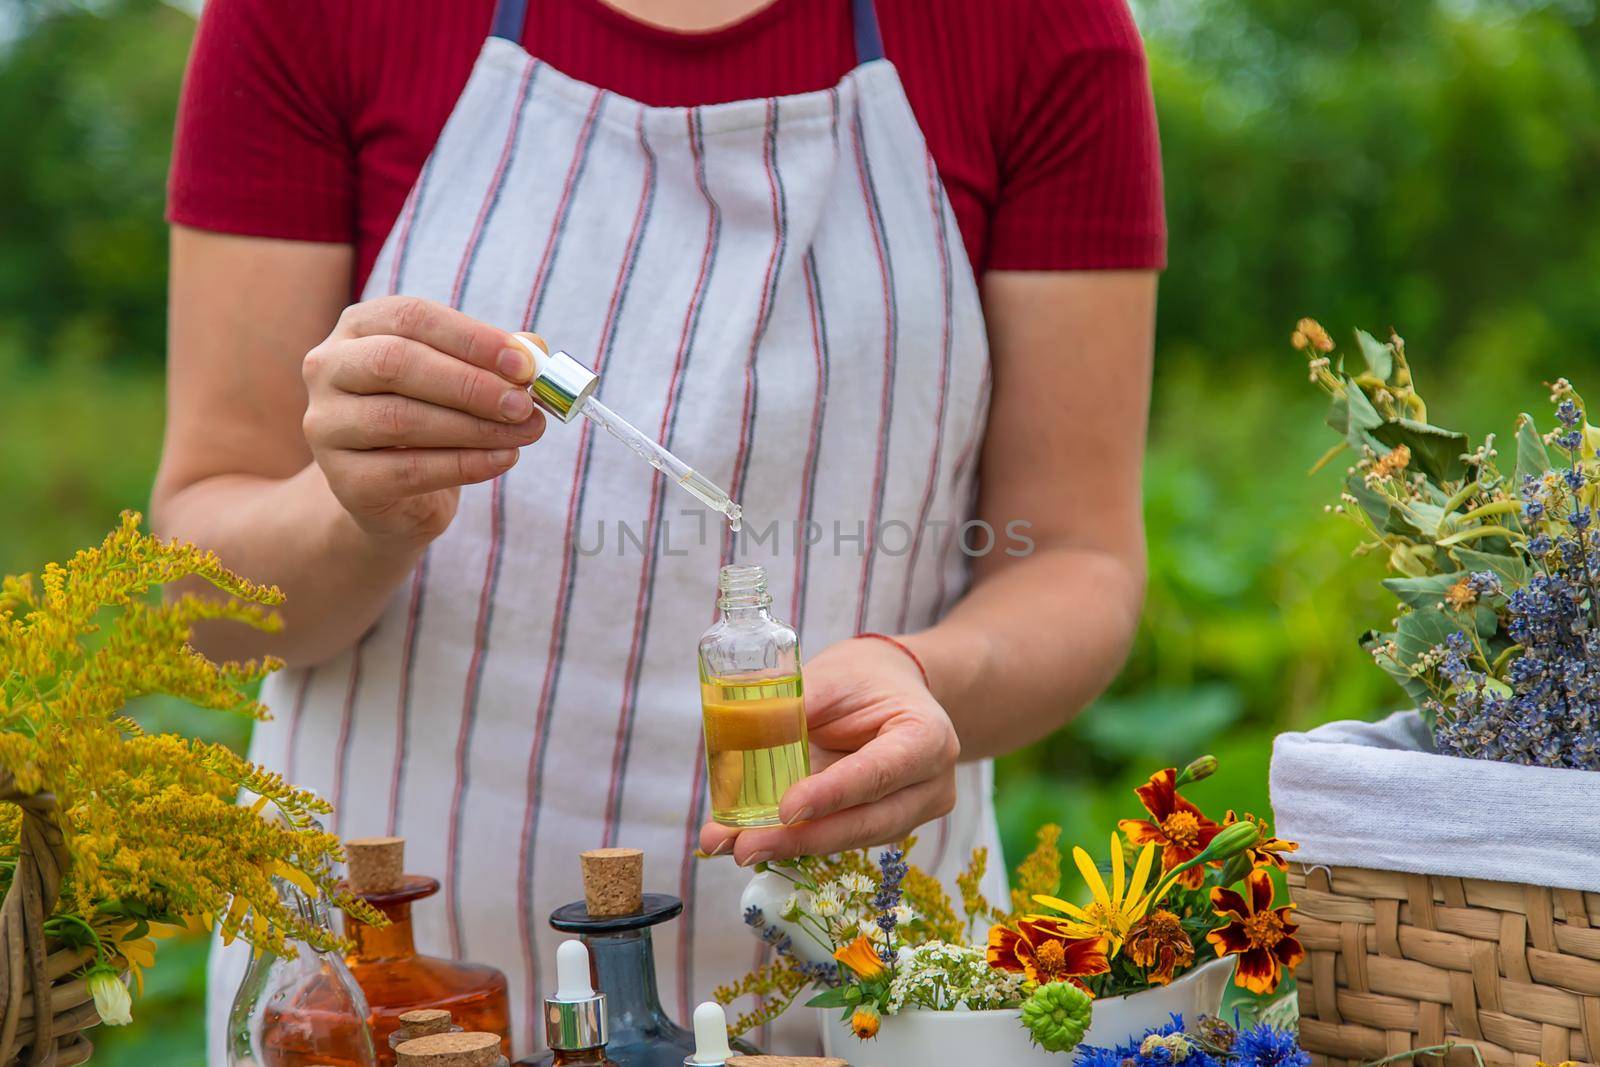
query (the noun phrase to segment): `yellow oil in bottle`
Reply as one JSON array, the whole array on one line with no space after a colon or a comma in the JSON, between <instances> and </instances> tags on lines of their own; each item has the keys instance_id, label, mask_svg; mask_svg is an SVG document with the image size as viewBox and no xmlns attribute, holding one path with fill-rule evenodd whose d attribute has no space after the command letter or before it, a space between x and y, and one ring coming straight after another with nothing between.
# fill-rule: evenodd
<instances>
[{"instance_id":1,"label":"yellow oil in bottle","mask_svg":"<svg viewBox=\"0 0 1600 1067\"><path fill-rule=\"evenodd\" d=\"M800 674L754 678L701 676L701 685L707 767L713 821L723 825L745 827L779 825L778 805L789 786L811 773Z\"/></svg>"}]
</instances>

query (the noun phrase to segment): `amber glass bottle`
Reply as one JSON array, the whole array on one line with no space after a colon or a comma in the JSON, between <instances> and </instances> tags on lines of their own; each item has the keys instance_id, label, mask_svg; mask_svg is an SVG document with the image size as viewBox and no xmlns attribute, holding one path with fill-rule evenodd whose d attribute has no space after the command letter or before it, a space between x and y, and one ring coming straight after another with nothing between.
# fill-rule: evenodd
<instances>
[{"instance_id":1,"label":"amber glass bottle","mask_svg":"<svg viewBox=\"0 0 1600 1067\"><path fill-rule=\"evenodd\" d=\"M355 947L346 962L370 1005L370 1023L381 1067L392 1067L397 1061L387 1037L401 1026L400 1016L417 1008L444 1009L464 1030L493 1033L501 1038L501 1053L510 1056L510 1011L506 977L494 967L421 955L415 948L410 910L414 902L436 894L441 886L433 877L403 874L404 841L398 838L371 838L347 842L350 890L386 915L391 924L375 928L346 915L343 929Z\"/></svg>"}]
</instances>

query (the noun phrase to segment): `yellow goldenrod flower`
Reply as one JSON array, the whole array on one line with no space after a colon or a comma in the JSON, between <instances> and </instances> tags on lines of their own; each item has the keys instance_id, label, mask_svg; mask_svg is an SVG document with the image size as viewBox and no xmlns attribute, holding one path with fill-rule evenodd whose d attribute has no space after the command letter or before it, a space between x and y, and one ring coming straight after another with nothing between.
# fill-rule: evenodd
<instances>
[{"instance_id":1,"label":"yellow goldenrod flower","mask_svg":"<svg viewBox=\"0 0 1600 1067\"><path fill-rule=\"evenodd\" d=\"M1131 880L1126 880L1121 838L1114 830L1110 839L1112 885L1108 888L1093 860L1082 847L1073 847L1073 859L1093 897L1088 905L1080 906L1053 896L1039 895L1034 898L1036 902L1070 917L1069 932L1076 937L1102 937L1109 943L1109 955L1116 956L1132 925L1140 919L1154 902L1145 892L1156 849L1154 844L1145 845L1135 862Z\"/></svg>"}]
</instances>

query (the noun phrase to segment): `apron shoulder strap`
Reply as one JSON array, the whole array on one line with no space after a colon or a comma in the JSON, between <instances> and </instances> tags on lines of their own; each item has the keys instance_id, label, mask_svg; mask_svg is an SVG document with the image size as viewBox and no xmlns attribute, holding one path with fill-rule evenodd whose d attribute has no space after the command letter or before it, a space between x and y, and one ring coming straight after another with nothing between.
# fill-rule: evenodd
<instances>
[{"instance_id":1,"label":"apron shoulder strap","mask_svg":"<svg viewBox=\"0 0 1600 1067\"><path fill-rule=\"evenodd\" d=\"M520 43L525 19L528 0L497 0L490 32L491 36L503 38L514 43Z\"/></svg>"},{"instance_id":2,"label":"apron shoulder strap","mask_svg":"<svg viewBox=\"0 0 1600 1067\"><path fill-rule=\"evenodd\" d=\"M852 0L852 14L853 18L857 61L858 65L884 58L883 47L873 0Z\"/></svg>"},{"instance_id":3,"label":"apron shoulder strap","mask_svg":"<svg viewBox=\"0 0 1600 1067\"><path fill-rule=\"evenodd\" d=\"M873 0L851 0L857 63L861 65L884 57L883 47ZM521 40L528 0L497 0L490 34L517 43Z\"/></svg>"}]
</instances>

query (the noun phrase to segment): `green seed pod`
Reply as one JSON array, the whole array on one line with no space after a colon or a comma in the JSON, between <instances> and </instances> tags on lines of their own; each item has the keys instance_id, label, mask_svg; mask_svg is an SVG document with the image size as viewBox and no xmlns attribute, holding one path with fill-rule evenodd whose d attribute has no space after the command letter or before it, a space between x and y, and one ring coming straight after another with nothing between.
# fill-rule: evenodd
<instances>
[{"instance_id":1,"label":"green seed pod","mask_svg":"<svg viewBox=\"0 0 1600 1067\"><path fill-rule=\"evenodd\" d=\"M1022 1022L1038 1045L1048 1051L1061 1053L1070 1051L1078 1045L1087 1031L1092 1017L1093 1001L1086 992L1069 982L1061 981L1039 986L1023 1004L1021 1010Z\"/></svg>"}]
</instances>

